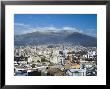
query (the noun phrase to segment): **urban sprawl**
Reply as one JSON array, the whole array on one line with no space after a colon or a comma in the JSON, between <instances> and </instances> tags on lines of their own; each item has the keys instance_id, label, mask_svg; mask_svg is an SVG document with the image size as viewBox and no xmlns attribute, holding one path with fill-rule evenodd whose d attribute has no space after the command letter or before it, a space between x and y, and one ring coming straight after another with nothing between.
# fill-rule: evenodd
<instances>
[{"instance_id":1,"label":"urban sprawl","mask_svg":"<svg viewBox=\"0 0 110 89\"><path fill-rule=\"evenodd\" d=\"M17 76L97 76L97 48L95 47L85 47L80 45L66 44L45 44L43 45L39 45L31 46L33 45L19 46L15 46L14 53L14 75Z\"/></svg>"}]
</instances>

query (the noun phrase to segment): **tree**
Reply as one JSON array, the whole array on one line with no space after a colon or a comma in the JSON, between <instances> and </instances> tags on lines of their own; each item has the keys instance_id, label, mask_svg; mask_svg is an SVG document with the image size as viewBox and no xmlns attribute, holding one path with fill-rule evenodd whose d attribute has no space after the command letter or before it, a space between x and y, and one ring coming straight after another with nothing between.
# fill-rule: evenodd
<instances>
[{"instance_id":1,"label":"tree","mask_svg":"<svg viewBox=\"0 0 110 89\"><path fill-rule=\"evenodd\" d=\"M41 61L37 60L38 63Z\"/></svg>"},{"instance_id":2,"label":"tree","mask_svg":"<svg viewBox=\"0 0 110 89\"><path fill-rule=\"evenodd\" d=\"M46 57L42 57L41 60L41 62L47 62L49 61L44 58Z\"/></svg>"},{"instance_id":3,"label":"tree","mask_svg":"<svg viewBox=\"0 0 110 89\"><path fill-rule=\"evenodd\" d=\"M43 56L41 59L41 62L45 62L45 58Z\"/></svg>"},{"instance_id":4,"label":"tree","mask_svg":"<svg viewBox=\"0 0 110 89\"><path fill-rule=\"evenodd\" d=\"M35 68L36 64L32 64L31 67L34 68Z\"/></svg>"}]
</instances>

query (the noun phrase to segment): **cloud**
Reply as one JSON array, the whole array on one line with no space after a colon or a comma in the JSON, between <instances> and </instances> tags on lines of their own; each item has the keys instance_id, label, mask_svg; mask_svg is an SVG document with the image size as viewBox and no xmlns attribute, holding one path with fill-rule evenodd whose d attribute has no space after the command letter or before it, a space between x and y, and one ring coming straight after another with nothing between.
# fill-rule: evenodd
<instances>
[{"instance_id":1,"label":"cloud","mask_svg":"<svg viewBox=\"0 0 110 89\"><path fill-rule=\"evenodd\" d=\"M76 28L70 27L64 27L61 29L66 30L76 30Z\"/></svg>"},{"instance_id":2,"label":"cloud","mask_svg":"<svg viewBox=\"0 0 110 89\"><path fill-rule=\"evenodd\" d=\"M74 32L77 32L82 33L82 31L74 27L62 27L62 30L70 30Z\"/></svg>"},{"instance_id":3,"label":"cloud","mask_svg":"<svg viewBox=\"0 0 110 89\"><path fill-rule=\"evenodd\" d=\"M97 35L97 30L95 29L85 29L85 31L87 34L88 35L96 37Z\"/></svg>"},{"instance_id":4,"label":"cloud","mask_svg":"<svg viewBox=\"0 0 110 89\"><path fill-rule=\"evenodd\" d=\"M85 34L92 36L96 36L96 30L94 29L90 29L80 30L74 27L65 26L63 27L59 27L59 28L54 26L44 27L33 27L29 25L19 23L15 23L14 26L14 31L15 35L23 34L30 33L38 31L42 31L41 32L53 30L55 32L61 31L62 30L66 30L72 32L70 31L75 32L77 32Z\"/></svg>"},{"instance_id":5,"label":"cloud","mask_svg":"<svg viewBox=\"0 0 110 89\"><path fill-rule=\"evenodd\" d=\"M15 23L14 25L19 26L29 27L31 26L19 23Z\"/></svg>"},{"instance_id":6,"label":"cloud","mask_svg":"<svg viewBox=\"0 0 110 89\"><path fill-rule=\"evenodd\" d=\"M19 23L15 23L14 26L14 33L17 34L24 34L30 32L33 28L29 25L27 25Z\"/></svg>"}]
</instances>

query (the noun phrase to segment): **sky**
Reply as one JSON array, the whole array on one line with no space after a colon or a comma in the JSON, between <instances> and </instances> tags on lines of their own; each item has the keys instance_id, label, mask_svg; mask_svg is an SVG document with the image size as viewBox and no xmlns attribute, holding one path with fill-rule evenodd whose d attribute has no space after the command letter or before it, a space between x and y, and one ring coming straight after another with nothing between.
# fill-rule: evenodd
<instances>
[{"instance_id":1,"label":"sky","mask_svg":"<svg viewBox=\"0 0 110 89\"><path fill-rule=\"evenodd\" d=\"M34 32L38 30L43 30L41 31L46 30L73 30L77 32L80 32L85 33L91 36L95 36L96 38L97 30L97 15L95 14L15 14L14 17L14 31L15 35L22 34L24 34Z\"/></svg>"}]
</instances>

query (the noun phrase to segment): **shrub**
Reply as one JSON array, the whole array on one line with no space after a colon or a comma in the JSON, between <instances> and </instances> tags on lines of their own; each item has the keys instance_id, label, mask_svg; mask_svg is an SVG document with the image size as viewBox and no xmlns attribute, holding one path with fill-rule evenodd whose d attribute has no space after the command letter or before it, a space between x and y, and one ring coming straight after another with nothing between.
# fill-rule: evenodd
<instances>
[{"instance_id":1,"label":"shrub","mask_svg":"<svg viewBox=\"0 0 110 89\"><path fill-rule=\"evenodd\" d=\"M31 67L34 68L35 68L35 65L37 64L32 64Z\"/></svg>"}]
</instances>

